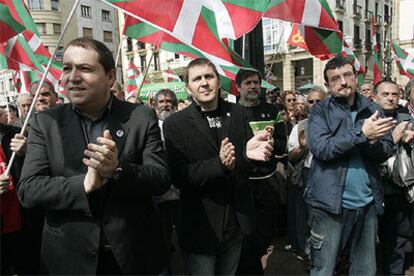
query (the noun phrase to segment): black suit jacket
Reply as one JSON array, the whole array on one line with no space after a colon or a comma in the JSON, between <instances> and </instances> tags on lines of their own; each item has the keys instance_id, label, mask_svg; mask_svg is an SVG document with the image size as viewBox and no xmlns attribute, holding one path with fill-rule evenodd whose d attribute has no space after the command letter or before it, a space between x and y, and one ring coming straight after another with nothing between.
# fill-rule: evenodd
<instances>
[{"instance_id":1,"label":"black suit jacket","mask_svg":"<svg viewBox=\"0 0 414 276\"><path fill-rule=\"evenodd\" d=\"M87 168L82 162L87 144L85 140L80 119L70 104L36 114L31 123L31 128L28 139L28 149L18 190L19 197L23 205L30 208L37 207L44 209L46 215L42 245L42 272L50 274L92 274L96 273L97 255L102 228L123 273L132 274L158 274L167 267L167 252L160 225L152 200L153 195L162 195L169 187L170 182L166 167L158 123L154 112L143 105L134 105L114 98L109 116L108 127L117 146L119 162L124 171L119 180L111 179L101 188L88 195L85 194L83 183Z\"/></svg>"},{"instance_id":2,"label":"black suit jacket","mask_svg":"<svg viewBox=\"0 0 414 276\"><path fill-rule=\"evenodd\" d=\"M173 115L164 122L163 126L167 156L173 184L180 189L180 214L177 225L178 237L181 246L188 252L203 254L215 254L216 247L222 236L224 217L224 208L230 205L243 231L247 234L251 233L253 214L252 198L247 184L249 169L245 156L245 148L247 140L252 134L246 126L246 119L243 107L220 100L219 106L220 112L225 117L222 128L224 135L228 137L236 149L236 168L233 172L229 172L222 166L219 155L220 146L212 134L205 119L201 114L196 104L192 103L189 107Z\"/></svg>"}]
</instances>

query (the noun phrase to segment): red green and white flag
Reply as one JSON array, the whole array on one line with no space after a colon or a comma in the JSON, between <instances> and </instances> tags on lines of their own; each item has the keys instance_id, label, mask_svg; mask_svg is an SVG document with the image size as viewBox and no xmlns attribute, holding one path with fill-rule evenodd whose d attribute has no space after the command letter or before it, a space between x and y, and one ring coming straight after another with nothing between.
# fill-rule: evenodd
<instances>
[{"instance_id":1,"label":"red green and white flag","mask_svg":"<svg viewBox=\"0 0 414 276\"><path fill-rule=\"evenodd\" d=\"M236 53L231 48L228 39L221 39L217 36L207 44L203 45L203 47L199 48L183 43L179 40L165 32L128 15L125 21L124 35L133 38L145 43L154 44L163 50L172 52L187 56L191 58L203 57L208 59L214 63L221 77L222 88L227 91L237 94L237 90L234 83L235 75L241 66L251 68L252 66L244 60ZM214 32L215 25L210 25Z\"/></svg>"},{"instance_id":2,"label":"red green and white flag","mask_svg":"<svg viewBox=\"0 0 414 276\"><path fill-rule=\"evenodd\" d=\"M293 24L292 32L288 40L288 44L295 46L300 47L304 49L316 57L321 60L329 59L340 53L342 50L342 43L343 39L340 31L334 31L318 28L295 24Z\"/></svg>"},{"instance_id":3,"label":"red green and white flag","mask_svg":"<svg viewBox=\"0 0 414 276\"><path fill-rule=\"evenodd\" d=\"M127 95L127 99L129 94L135 94L138 88L144 83L148 83L148 81L145 81L143 75L134 63L133 60L130 60L128 65L127 74L127 81L126 90Z\"/></svg>"},{"instance_id":4,"label":"red green and white flag","mask_svg":"<svg viewBox=\"0 0 414 276\"><path fill-rule=\"evenodd\" d=\"M365 81L365 71L358 60L353 51L344 40L343 43L343 49L341 53L342 56L350 60L353 64L356 71L356 73L357 79L359 84L363 84Z\"/></svg>"},{"instance_id":5,"label":"red green and white flag","mask_svg":"<svg viewBox=\"0 0 414 276\"><path fill-rule=\"evenodd\" d=\"M373 81L374 85L380 81L381 79L381 65L379 59L379 55L378 53L379 51L377 43L377 39L375 25L375 17L373 14L372 19L372 35L371 39L373 50L373 58L374 68L373 73L374 71L373 77Z\"/></svg>"},{"instance_id":6,"label":"red green and white flag","mask_svg":"<svg viewBox=\"0 0 414 276\"><path fill-rule=\"evenodd\" d=\"M332 13L326 0L270 0L267 11L265 12L264 17L273 18L313 27L337 31L339 31L337 23Z\"/></svg>"},{"instance_id":7,"label":"red green and white flag","mask_svg":"<svg viewBox=\"0 0 414 276\"><path fill-rule=\"evenodd\" d=\"M21 32L25 29L24 25L19 22L18 18L16 18L16 15L13 15L14 10L12 0L0 0L0 43L6 41Z\"/></svg>"},{"instance_id":8,"label":"red green and white flag","mask_svg":"<svg viewBox=\"0 0 414 276\"><path fill-rule=\"evenodd\" d=\"M8 60L8 64L10 69L17 67L13 63L23 64L24 65L43 74L51 55L41 41L39 37L35 34L28 30L25 31L9 40L4 46L5 55ZM47 79L53 83L53 84L57 85L62 73L62 67L60 63L56 61L53 61Z\"/></svg>"},{"instance_id":9,"label":"red green and white flag","mask_svg":"<svg viewBox=\"0 0 414 276\"><path fill-rule=\"evenodd\" d=\"M105 0L109 3L122 10L128 14L144 22L148 23L173 36L184 43L193 45L198 48L204 44L209 42L215 35L221 39L225 38L236 39L252 30L259 22L267 8L269 0L181 0ZM215 26L213 34L211 25Z\"/></svg>"},{"instance_id":10,"label":"red green and white flag","mask_svg":"<svg viewBox=\"0 0 414 276\"><path fill-rule=\"evenodd\" d=\"M41 79L41 75L37 72L32 70L18 70L20 71L15 71L13 77L14 84L19 94L20 93L30 93L29 88L30 90L30 84L33 82Z\"/></svg>"},{"instance_id":11,"label":"red green and white flag","mask_svg":"<svg viewBox=\"0 0 414 276\"><path fill-rule=\"evenodd\" d=\"M181 80L179 76L175 74L173 70L169 68L163 71L163 75L164 79L166 79L167 82L181 82Z\"/></svg>"},{"instance_id":12,"label":"red green and white flag","mask_svg":"<svg viewBox=\"0 0 414 276\"><path fill-rule=\"evenodd\" d=\"M407 52L398 46L398 44L394 43L393 43L392 47L395 54L395 60L399 69L400 74L405 75L410 78L414 78L414 55L411 54Z\"/></svg>"}]
</instances>

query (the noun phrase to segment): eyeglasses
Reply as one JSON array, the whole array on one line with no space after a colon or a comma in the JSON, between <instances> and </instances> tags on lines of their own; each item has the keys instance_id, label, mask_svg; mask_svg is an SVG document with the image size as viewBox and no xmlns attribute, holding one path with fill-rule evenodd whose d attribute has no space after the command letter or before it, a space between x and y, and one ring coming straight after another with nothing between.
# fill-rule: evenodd
<instances>
[{"instance_id":1,"label":"eyeglasses","mask_svg":"<svg viewBox=\"0 0 414 276\"><path fill-rule=\"evenodd\" d=\"M308 103L312 104L320 102L322 100L316 99L318 100L308 100Z\"/></svg>"},{"instance_id":2,"label":"eyeglasses","mask_svg":"<svg viewBox=\"0 0 414 276\"><path fill-rule=\"evenodd\" d=\"M291 102L296 102L296 98L289 98L285 100L290 103Z\"/></svg>"}]
</instances>

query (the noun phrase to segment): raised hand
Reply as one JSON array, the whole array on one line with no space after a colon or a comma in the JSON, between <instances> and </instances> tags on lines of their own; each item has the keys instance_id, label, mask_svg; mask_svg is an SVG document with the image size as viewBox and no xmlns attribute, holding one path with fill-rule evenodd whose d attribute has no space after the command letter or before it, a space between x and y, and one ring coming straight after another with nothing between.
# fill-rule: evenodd
<instances>
[{"instance_id":1,"label":"raised hand","mask_svg":"<svg viewBox=\"0 0 414 276\"><path fill-rule=\"evenodd\" d=\"M97 138L97 144L88 143L88 149L83 153L89 158L84 158L83 161L84 164L95 169L102 178L108 179L112 177L118 165L118 154L116 145L112 138L109 130L105 130L102 137Z\"/></svg>"},{"instance_id":2,"label":"raised hand","mask_svg":"<svg viewBox=\"0 0 414 276\"><path fill-rule=\"evenodd\" d=\"M18 155L20 156L24 156L26 153L27 139L24 135L20 134L16 134L11 140L10 145L10 149Z\"/></svg>"},{"instance_id":3,"label":"raised hand","mask_svg":"<svg viewBox=\"0 0 414 276\"><path fill-rule=\"evenodd\" d=\"M236 159L235 154L235 149L234 145L230 142L228 138L226 138L221 142L220 153L220 159L223 165L229 170L233 170L235 167L235 163Z\"/></svg>"},{"instance_id":4,"label":"raised hand","mask_svg":"<svg viewBox=\"0 0 414 276\"><path fill-rule=\"evenodd\" d=\"M272 154L273 148L273 139L269 132L265 130L264 131L260 131L255 134L247 143L246 148L246 155L250 160L261 161L269 161Z\"/></svg>"}]
</instances>

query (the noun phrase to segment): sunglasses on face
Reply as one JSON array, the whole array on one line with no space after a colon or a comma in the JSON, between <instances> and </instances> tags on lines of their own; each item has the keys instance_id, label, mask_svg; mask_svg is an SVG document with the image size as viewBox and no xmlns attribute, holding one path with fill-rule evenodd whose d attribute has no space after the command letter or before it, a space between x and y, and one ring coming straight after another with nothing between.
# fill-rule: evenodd
<instances>
[{"instance_id":1,"label":"sunglasses on face","mask_svg":"<svg viewBox=\"0 0 414 276\"><path fill-rule=\"evenodd\" d=\"M308 103L312 104L320 102L322 100L316 99L318 100L308 100Z\"/></svg>"},{"instance_id":2,"label":"sunglasses on face","mask_svg":"<svg viewBox=\"0 0 414 276\"><path fill-rule=\"evenodd\" d=\"M288 97L287 102L291 103L289 102L296 102L296 98L289 98Z\"/></svg>"}]
</instances>

